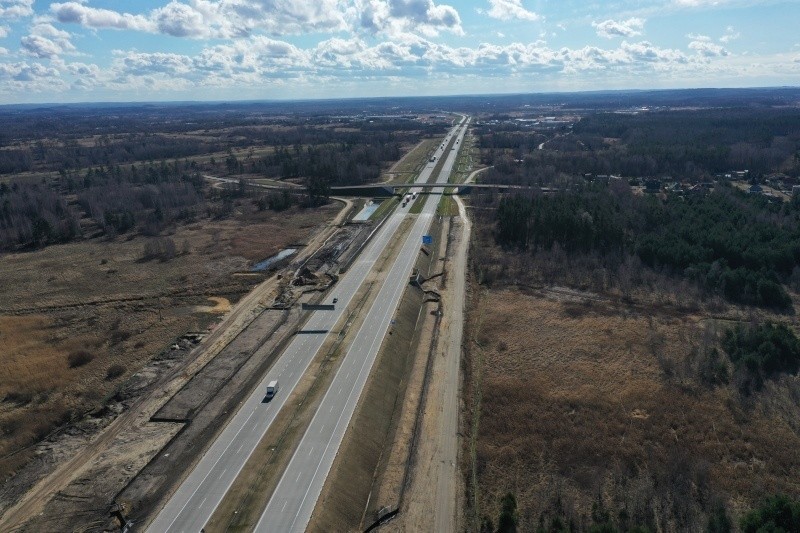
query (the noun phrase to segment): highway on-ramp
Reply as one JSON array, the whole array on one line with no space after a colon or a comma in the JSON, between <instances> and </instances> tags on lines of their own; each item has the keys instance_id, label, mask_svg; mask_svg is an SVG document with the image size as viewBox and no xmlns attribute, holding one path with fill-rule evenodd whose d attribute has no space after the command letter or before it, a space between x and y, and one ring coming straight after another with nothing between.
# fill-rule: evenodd
<instances>
[{"instance_id":1,"label":"highway on-ramp","mask_svg":"<svg viewBox=\"0 0 800 533\"><path fill-rule=\"evenodd\" d=\"M353 340L330 386L274 492L255 529L256 532L286 532L305 531L366 382L382 342L389 328L418 256L422 238L429 229L437 208L439 195L425 197L425 203L362 325ZM464 121L457 135L456 149L449 152L437 182L447 183L469 121Z\"/></svg>"},{"instance_id":2,"label":"highway on-ramp","mask_svg":"<svg viewBox=\"0 0 800 533\"><path fill-rule=\"evenodd\" d=\"M204 527L244 466L247 460L263 437L328 336L329 332L344 315L347 308L386 246L391 240L411 206L396 211L376 233L359 258L341 278L324 303L332 303L333 298L339 298L334 311L315 311L304 325L303 332L297 334L251 395L245 401L148 527L148 531L156 533L169 532L197 533ZM267 383L276 379L280 386L279 394L267 404L263 401ZM429 179L436 164L430 161L424 168L416 181L423 183ZM444 148L438 148L436 154L440 157L447 148L450 139L458 129L457 125L450 130L444 142Z\"/></svg>"}]
</instances>

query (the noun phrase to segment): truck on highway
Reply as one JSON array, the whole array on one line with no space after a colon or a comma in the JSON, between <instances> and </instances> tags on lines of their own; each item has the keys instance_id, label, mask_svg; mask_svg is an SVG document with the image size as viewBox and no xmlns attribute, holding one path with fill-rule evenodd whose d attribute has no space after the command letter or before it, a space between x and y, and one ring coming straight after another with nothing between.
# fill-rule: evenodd
<instances>
[{"instance_id":1,"label":"truck on highway","mask_svg":"<svg viewBox=\"0 0 800 533\"><path fill-rule=\"evenodd\" d=\"M279 386L277 381L273 380L268 383L265 396L266 400L270 400L277 394Z\"/></svg>"}]
</instances>

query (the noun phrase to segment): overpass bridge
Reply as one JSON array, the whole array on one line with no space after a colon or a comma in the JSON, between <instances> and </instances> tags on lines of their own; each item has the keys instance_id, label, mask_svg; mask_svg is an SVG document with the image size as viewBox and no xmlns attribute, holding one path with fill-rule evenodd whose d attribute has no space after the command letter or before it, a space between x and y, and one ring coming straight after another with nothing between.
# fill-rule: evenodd
<instances>
[{"instance_id":1,"label":"overpass bridge","mask_svg":"<svg viewBox=\"0 0 800 533\"><path fill-rule=\"evenodd\" d=\"M375 197L399 195L405 190L412 187L422 194L443 194L447 195L456 194L461 195L470 194L473 190L492 189L502 192L518 191L539 191L545 193L557 192L557 189L544 187L534 187L518 185L462 183L450 184L439 184L431 183L419 184L386 183L382 184L348 186L331 186L331 195L338 196L360 196Z\"/></svg>"},{"instance_id":2,"label":"overpass bridge","mask_svg":"<svg viewBox=\"0 0 800 533\"><path fill-rule=\"evenodd\" d=\"M523 191L534 191L546 193L558 192L556 188L515 185L471 183L442 184L430 183L383 183L379 184L344 186L333 186L329 189L332 196L369 197L382 197L400 195L407 189L413 188L423 194L465 195L470 194L473 190L492 189L502 192ZM245 180L244 186L277 191L285 190L294 193L299 193L307 191L307 187L297 186L267 185L249 180ZM232 186L239 186L240 179L203 176L207 179L220 183Z\"/></svg>"}]
</instances>

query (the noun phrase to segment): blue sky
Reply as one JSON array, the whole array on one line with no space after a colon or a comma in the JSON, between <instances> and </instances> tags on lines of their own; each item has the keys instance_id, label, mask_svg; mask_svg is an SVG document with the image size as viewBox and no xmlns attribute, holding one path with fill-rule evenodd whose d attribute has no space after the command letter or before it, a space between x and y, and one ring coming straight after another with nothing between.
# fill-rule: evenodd
<instances>
[{"instance_id":1,"label":"blue sky","mask_svg":"<svg viewBox=\"0 0 800 533\"><path fill-rule=\"evenodd\" d=\"M800 0L767 0L197 0L0 0L0 103L108 101L215 100L571 91L578 90L800 85Z\"/></svg>"}]
</instances>

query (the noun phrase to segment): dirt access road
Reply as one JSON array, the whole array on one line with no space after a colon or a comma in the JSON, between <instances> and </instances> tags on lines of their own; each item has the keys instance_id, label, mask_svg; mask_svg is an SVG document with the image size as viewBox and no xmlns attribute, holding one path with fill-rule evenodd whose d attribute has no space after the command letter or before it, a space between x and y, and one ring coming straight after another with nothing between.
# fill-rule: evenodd
<instances>
[{"instance_id":1,"label":"dirt access road","mask_svg":"<svg viewBox=\"0 0 800 533\"><path fill-rule=\"evenodd\" d=\"M471 226L462 201L456 197L461 220L452 219L458 228L452 234L455 238L451 243L450 264L443 300L444 315L440 324L440 335L431 369L432 380L429 385L420 434L426 436L419 441L411 483L405 495L401 510L397 517L381 529L387 531L431 531L452 532L460 530L460 512L463 495L458 458L459 449L460 377L468 248L470 240Z\"/></svg>"},{"instance_id":2,"label":"dirt access road","mask_svg":"<svg viewBox=\"0 0 800 533\"><path fill-rule=\"evenodd\" d=\"M436 489L434 523L433 531L455 531L459 529L457 511L461 506L456 503L462 497L458 488L464 484L458 482L459 472L458 466L459 434L459 396L461 356L462 351L467 264L471 227L463 201L456 196L462 230L456 244L447 296L450 304L450 320L443 322L443 336L445 340L446 351L443 372L440 403L442 410L436 441L435 462L438 466L438 479Z\"/></svg>"},{"instance_id":3,"label":"dirt access road","mask_svg":"<svg viewBox=\"0 0 800 533\"><path fill-rule=\"evenodd\" d=\"M148 393L143 396L92 439L88 445L56 468L38 482L0 518L0 531L13 531L32 517L41 513L47 503L74 480L84 475L92 465L98 462L121 433L144 426L158 409L182 387L210 360L214 357L257 316L259 305L275 295L278 288L278 280L272 276L240 300L218 326L186 360L161 377ZM332 236L352 207L352 203L345 201L343 208L332 223L328 225L310 240L298 257L307 259Z\"/></svg>"}]
</instances>

